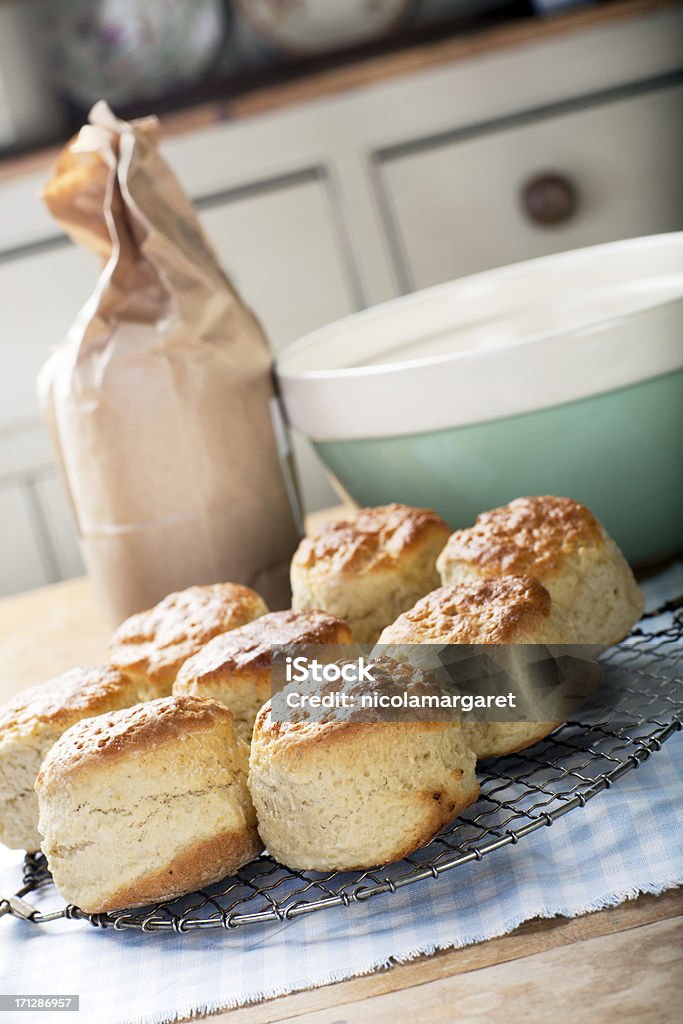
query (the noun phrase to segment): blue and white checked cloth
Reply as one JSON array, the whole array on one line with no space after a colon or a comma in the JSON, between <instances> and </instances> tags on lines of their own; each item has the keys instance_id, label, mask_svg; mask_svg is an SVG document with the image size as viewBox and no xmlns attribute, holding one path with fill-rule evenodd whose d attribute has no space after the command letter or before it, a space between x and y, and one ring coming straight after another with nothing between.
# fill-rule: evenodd
<instances>
[{"instance_id":1,"label":"blue and white checked cloth","mask_svg":"<svg viewBox=\"0 0 683 1024\"><path fill-rule=\"evenodd\" d=\"M354 906L319 912L287 923L181 935L102 932L83 922L58 921L39 928L7 917L0 919L0 994L80 994L79 1024L133 1024L155 1024L316 986L372 971L392 961L402 961L440 949L462 946L500 935L533 917L573 916L613 905L644 892L660 893L683 882L683 734L672 737L655 755L588 804L512 846L432 880ZM649 608L683 589L683 567L679 566L645 586ZM0 847L0 893L12 893L19 887L21 856ZM20 1019L26 1024L46 1024L54 1015L25 1012Z\"/></svg>"}]
</instances>

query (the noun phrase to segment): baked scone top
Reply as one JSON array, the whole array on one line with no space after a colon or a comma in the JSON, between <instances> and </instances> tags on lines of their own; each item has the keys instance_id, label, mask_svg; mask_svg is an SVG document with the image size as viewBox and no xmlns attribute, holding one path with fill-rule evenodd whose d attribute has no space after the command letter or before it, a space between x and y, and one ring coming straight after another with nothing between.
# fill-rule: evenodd
<instances>
[{"instance_id":1,"label":"baked scone top","mask_svg":"<svg viewBox=\"0 0 683 1024\"><path fill-rule=\"evenodd\" d=\"M153 681L172 680L181 664L214 636L247 623L268 611L266 604L256 592L245 586L231 583L221 583L204 586L196 586L169 595L152 609L131 616L118 627L113 636L110 647L110 660L118 669L141 672Z\"/></svg>"},{"instance_id":2,"label":"baked scone top","mask_svg":"<svg viewBox=\"0 0 683 1024\"><path fill-rule=\"evenodd\" d=\"M550 496L517 498L506 505L483 513L478 516L474 526L453 533L439 559L439 568L458 562L465 562L483 573L528 573L546 575L560 568L565 558L572 556L582 549L599 547L604 541L603 529L595 516L584 506L569 498Z\"/></svg>"},{"instance_id":3,"label":"baked scone top","mask_svg":"<svg viewBox=\"0 0 683 1024\"><path fill-rule=\"evenodd\" d=\"M461 644L519 642L519 637L533 631L534 627L548 619L551 611L551 598L544 586L537 579L524 575L508 575L477 579L452 586L442 587L428 594L383 631L379 644L416 644L430 642Z\"/></svg>"},{"instance_id":4,"label":"baked scone top","mask_svg":"<svg viewBox=\"0 0 683 1024\"><path fill-rule=\"evenodd\" d=\"M170 744L181 744L189 735L208 732L222 726L232 735L234 742L238 743L232 724L233 716L229 709L218 702L202 697L187 695L165 697L99 716L81 720L64 733L51 749L43 763L36 786L44 789L54 782L89 768L108 765L117 760L150 752Z\"/></svg>"},{"instance_id":5,"label":"baked scone top","mask_svg":"<svg viewBox=\"0 0 683 1024\"><path fill-rule=\"evenodd\" d=\"M30 687L20 693L0 708L0 746L4 741L34 734L44 726L52 726L64 729L86 715L97 715L113 707L124 707L138 700L138 685L118 670L107 666L75 668L47 682Z\"/></svg>"},{"instance_id":6,"label":"baked scone top","mask_svg":"<svg viewBox=\"0 0 683 1024\"><path fill-rule=\"evenodd\" d=\"M271 717L271 702L267 701L260 710L256 719L252 744L252 757L268 756L291 762L295 768L300 765L300 758L305 751L315 748L336 746L351 735L364 734L372 741L380 742L391 734L408 735L415 730L423 732L440 732L448 729L451 723L431 720L427 717L422 720L417 712L413 711L408 715L392 717L387 713L379 722L371 713L362 710L332 711L321 716L321 720L310 721L303 717L286 721L274 721ZM400 693L404 690L417 694L438 693L429 674L383 655L373 662L382 670L375 684L362 683L349 688L347 692ZM334 685L328 688L323 685L317 692L324 693L334 689Z\"/></svg>"},{"instance_id":7,"label":"baked scone top","mask_svg":"<svg viewBox=\"0 0 683 1024\"><path fill-rule=\"evenodd\" d=\"M405 555L438 537L445 544L450 532L449 527L436 513L428 509L418 509L395 503L388 505L361 509L352 516L332 522L321 530L301 541L292 561L292 569L316 569L330 575L343 574L363 574L392 567Z\"/></svg>"},{"instance_id":8,"label":"baked scone top","mask_svg":"<svg viewBox=\"0 0 683 1024\"><path fill-rule=\"evenodd\" d=\"M185 663L178 674L177 683L180 689L188 682L209 686L214 682L218 682L225 676L241 670L266 671L270 669L273 647L294 645L343 644L352 642L351 630L344 620L319 610L312 609L299 611L289 610L269 613L241 627L216 637Z\"/></svg>"}]
</instances>

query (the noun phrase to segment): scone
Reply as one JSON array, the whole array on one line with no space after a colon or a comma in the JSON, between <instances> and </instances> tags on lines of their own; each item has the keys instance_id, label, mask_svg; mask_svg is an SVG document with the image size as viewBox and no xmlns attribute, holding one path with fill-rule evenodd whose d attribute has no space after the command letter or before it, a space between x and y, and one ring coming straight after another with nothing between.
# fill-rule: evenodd
<instances>
[{"instance_id":1,"label":"scone","mask_svg":"<svg viewBox=\"0 0 683 1024\"><path fill-rule=\"evenodd\" d=\"M481 514L473 527L454 532L438 559L438 567L443 583L448 585L505 574L528 574L538 579L549 591L554 603L564 609L570 631L565 642L611 645L624 638L643 613L643 597L621 552L592 513L579 503L568 498L545 496L519 498L502 507Z\"/></svg>"},{"instance_id":2,"label":"scone","mask_svg":"<svg viewBox=\"0 0 683 1024\"><path fill-rule=\"evenodd\" d=\"M130 679L117 670L106 666L76 668L50 681L23 691L0 708L0 842L10 847L35 851L39 849L41 838L37 830L38 806L34 783L45 755L62 734L71 726L82 719L123 708L158 695L149 684Z\"/></svg>"},{"instance_id":3,"label":"scone","mask_svg":"<svg viewBox=\"0 0 683 1024\"><path fill-rule=\"evenodd\" d=\"M351 630L342 620L319 610L293 611L289 610L266 614L253 622L215 638L185 663L179 672L173 687L174 694L192 694L212 698L225 704L233 713L235 728L241 738L250 742L257 713L271 695L271 665L273 648L295 645L348 644L352 639Z\"/></svg>"},{"instance_id":4,"label":"scone","mask_svg":"<svg viewBox=\"0 0 683 1024\"><path fill-rule=\"evenodd\" d=\"M270 701L258 713L251 747L249 784L257 815L259 830L270 854L295 870L360 870L402 859L429 841L439 831L478 798L479 788L475 773L476 760L458 723L347 720L283 722L273 721Z\"/></svg>"},{"instance_id":5,"label":"scone","mask_svg":"<svg viewBox=\"0 0 683 1024\"><path fill-rule=\"evenodd\" d=\"M182 664L215 636L250 622L269 611L266 604L258 594L246 586L229 583L196 586L169 595L152 609L131 616L116 629L110 645L110 660L113 665L138 680L151 682L160 689L160 695L170 695L173 683Z\"/></svg>"},{"instance_id":6,"label":"scone","mask_svg":"<svg viewBox=\"0 0 683 1024\"><path fill-rule=\"evenodd\" d=\"M68 730L49 752L35 784L40 806L39 828L44 838L42 844L57 887L64 899L90 913L126 908L174 898L221 879L257 855L262 847L256 830L255 813L247 790L248 748L235 734L230 711L218 702L190 696L166 697L82 722Z\"/></svg>"},{"instance_id":7,"label":"scone","mask_svg":"<svg viewBox=\"0 0 683 1024\"><path fill-rule=\"evenodd\" d=\"M319 532L303 539L293 557L291 569L292 605L294 609L319 608L348 621L357 643L374 643L383 628L439 583L436 560L451 533L447 525L434 511L393 504L375 508L362 509L350 517L331 523Z\"/></svg>"},{"instance_id":8,"label":"scone","mask_svg":"<svg viewBox=\"0 0 683 1024\"><path fill-rule=\"evenodd\" d=\"M549 593L534 577L510 575L473 580L459 585L442 587L429 594L382 632L379 643L387 646L386 653L391 654L395 645L453 644L565 644L567 624L562 610L554 606ZM468 744L479 758L508 754L531 746L554 730L561 722L463 722L463 730Z\"/></svg>"}]
</instances>

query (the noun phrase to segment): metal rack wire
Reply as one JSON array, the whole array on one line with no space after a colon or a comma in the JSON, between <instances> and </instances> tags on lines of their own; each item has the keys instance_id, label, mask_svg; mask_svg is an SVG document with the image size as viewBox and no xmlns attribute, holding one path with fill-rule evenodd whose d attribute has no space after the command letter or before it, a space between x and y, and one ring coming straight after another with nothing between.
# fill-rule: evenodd
<instances>
[{"instance_id":1,"label":"metal rack wire","mask_svg":"<svg viewBox=\"0 0 683 1024\"><path fill-rule=\"evenodd\" d=\"M185 897L146 908L102 914L87 914L72 906L54 906L56 895L43 854L27 855L24 866L24 884L15 897L0 901L0 914L11 913L37 925L64 918L88 920L94 926L127 930L188 932L197 929L236 927L282 921L335 906L350 906L381 893L393 893L407 885L434 879L462 864L482 858L581 807L650 757L673 733L683 727L683 689L679 661L683 634L682 597L647 615L625 641L607 651L601 660L606 679L591 706L539 743L521 753L483 763L480 767L481 794L478 802L419 851L397 863L368 871L315 873L290 870L265 854L240 870L236 876ZM37 898L30 905L23 897L35 893Z\"/></svg>"}]
</instances>

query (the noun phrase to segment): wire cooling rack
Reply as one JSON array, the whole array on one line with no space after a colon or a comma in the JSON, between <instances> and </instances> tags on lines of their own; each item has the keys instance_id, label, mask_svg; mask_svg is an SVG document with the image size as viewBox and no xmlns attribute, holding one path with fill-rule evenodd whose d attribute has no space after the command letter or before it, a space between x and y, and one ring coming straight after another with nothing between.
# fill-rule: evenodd
<instances>
[{"instance_id":1,"label":"wire cooling rack","mask_svg":"<svg viewBox=\"0 0 683 1024\"><path fill-rule=\"evenodd\" d=\"M57 898L43 854L25 856L24 884L16 896L0 901L0 914L11 913L37 925L60 919L85 919L95 926L127 930L184 932L210 928L230 928L281 921L329 908L363 901L381 893L393 893L407 885L434 879L462 864L482 858L581 807L659 750L663 742L683 726L682 684L679 661L683 634L683 596L646 616L626 640L607 651L601 660L606 680L590 707L533 747L517 754L480 764L480 800L418 852L397 863L369 871L312 873L291 870L263 855L222 882L182 898L139 909L90 915L73 906L54 905ZM24 898L35 892L31 905Z\"/></svg>"}]
</instances>

